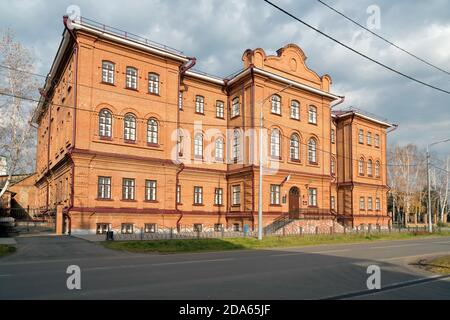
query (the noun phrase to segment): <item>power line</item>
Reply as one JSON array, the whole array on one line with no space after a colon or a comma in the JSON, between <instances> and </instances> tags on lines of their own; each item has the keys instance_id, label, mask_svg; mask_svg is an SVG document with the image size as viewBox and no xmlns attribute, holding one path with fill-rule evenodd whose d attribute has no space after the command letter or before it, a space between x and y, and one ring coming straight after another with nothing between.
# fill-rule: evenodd
<instances>
[{"instance_id":1,"label":"power line","mask_svg":"<svg viewBox=\"0 0 450 320\"><path fill-rule=\"evenodd\" d=\"M349 46L318 29L290 13L284 9L276 5L268 0L262 0L264 1L278 10L296 20L306 26L340 45L370 61L383 67L388 70L393 72L406 78L423 85L441 92L448 94L450 94L450 91L437 87L408 75L389 66L364 54Z\"/></svg>"},{"instance_id":2,"label":"power line","mask_svg":"<svg viewBox=\"0 0 450 320\"><path fill-rule=\"evenodd\" d=\"M369 32L375 36L391 45L407 54L428 65L450 76L450 72L447 71L437 66L414 54L407 50L402 48L393 42L380 35L365 27L361 24L334 8L328 4L320 0L317 0L318 2L327 7L338 14L350 21L356 25Z\"/></svg>"}]
</instances>

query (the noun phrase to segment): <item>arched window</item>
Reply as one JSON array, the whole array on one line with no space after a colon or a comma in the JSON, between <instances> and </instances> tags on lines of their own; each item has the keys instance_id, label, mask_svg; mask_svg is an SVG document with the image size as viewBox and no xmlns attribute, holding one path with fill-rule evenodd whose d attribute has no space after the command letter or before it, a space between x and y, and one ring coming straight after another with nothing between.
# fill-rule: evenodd
<instances>
[{"instance_id":1,"label":"arched window","mask_svg":"<svg viewBox=\"0 0 450 320\"><path fill-rule=\"evenodd\" d=\"M296 134L292 134L290 140L290 159L296 161L298 161L300 158L300 149L299 151L300 144L300 140L298 135Z\"/></svg>"},{"instance_id":2,"label":"arched window","mask_svg":"<svg viewBox=\"0 0 450 320\"><path fill-rule=\"evenodd\" d=\"M148 76L148 92L154 94L159 94L159 75L155 73L149 73Z\"/></svg>"},{"instance_id":3,"label":"arched window","mask_svg":"<svg viewBox=\"0 0 450 320\"><path fill-rule=\"evenodd\" d=\"M314 106L309 106L308 113L308 119L309 123L313 124L317 124L317 108Z\"/></svg>"},{"instance_id":4,"label":"arched window","mask_svg":"<svg viewBox=\"0 0 450 320\"><path fill-rule=\"evenodd\" d=\"M112 135L112 115L110 111L106 109L102 109L99 114L99 136L101 137L105 137L110 138Z\"/></svg>"},{"instance_id":5,"label":"arched window","mask_svg":"<svg viewBox=\"0 0 450 320\"><path fill-rule=\"evenodd\" d=\"M273 95L271 99L271 112L277 114L281 114L281 97L277 95Z\"/></svg>"},{"instance_id":6,"label":"arched window","mask_svg":"<svg viewBox=\"0 0 450 320\"><path fill-rule=\"evenodd\" d=\"M194 157L197 158L203 158L203 134L201 133L196 133L194 139Z\"/></svg>"},{"instance_id":7,"label":"arched window","mask_svg":"<svg viewBox=\"0 0 450 320\"><path fill-rule=\"evenodd\" d=\"M277 129L273 129L271 132L271 140L270 138L271 144L271 157L276 158L280 158L280 145L281 147L280 141L281 143L280 131Z\"/></svg>"},{"instance_id":8,"label":"arched window","mask_svg":"<svg viewBox=\"0 0 450 320\"><path fill-rule=\"evenodd\" d=\"M367 132L367 145L371 145L372 143L372 136L371 132Z\"/></svg>"},{"instance_id":9,"label":"arched window","mask_svg":"<svg viewBox=\"0 0 450 320\"><path fill-rule=\"evenodd\" d=\"M126 70L126 88L133 89L137 89L137 75L138 73L136 68L132 67L127 67Z\"/></svg>"},{"instance_id":10,"label":"arched window","mask_svg":"<svg viewBox=\"0 0 450 320\"><path fill-rule=\"evenodd\" d=\"M371 159L369 159L367 163L367 175L370 176L372 175L372 165L373 163Z\"/></svg>"},{"instance_id":11,"label":"arched window","mask_svg":"<svg viewBox=\"0 0 450 320\"><path fill-rule=\"evenodd\" d=\"M240 158L240 134L239 129L235 129L233 133L233 138L232 151L232 155L234 162L238 161Z\"/></svg>"},{"instance_id":12,"label":"arched window","mask_svg":"<svg viewBox=\"0 0 450 320\"><path fill-rule=\"evenodd\" d=\"M292 100L291 105L291 118L294 119L299 120L300 118L300 103L298 101L294 100Z\"/></svg>"},{"instance_id":13,"label":"arched window","mask_svg":"<svg viewBox=\"0 0 450 320\"><path fill-rule=\"evenodd\" d=\"M380 163L381 162L377 161L375 163L375 175L376 177L380 177Z\"/></svg>"},{"instance_id":14,"label":"arched window","mask_svg":"<svg viewBox=\"0 0 450 320\"><path fill-rule=\"evenodd\" d=\"M112 84L114 84L114 70L115 68L113 63L108 61L103 61L102 64L102 82Z\"/></svg>"},{"instance_id":15,"label":"arched window","mask_svg":"<svg viewBox=\"0 0 450 320\"><path fill-rule=\"evenodd\" d=\"M220 161L223 160L223 139L221 138L217 138L215 142L215 156L216 160Z\"/></svg>"},{"instance_id":16,"label":"arched window","mask_svg":"<svg viewBox=\"0 0 450 320\"><path fill-rule=\"evenodd\" d=\"M330 166L331 174L334 175L336 174L336 162L334 157L331 157L331 164Z\"/></svg>"},{"instance_id":17,"label":"arched window","mask_svg":"<svg viewBox=\"0 0 450 320\"><path fill-rule=\"evenodd\" d=\"M158 144L158 123L156 119L151 118L151 119L148 120L147 127L147 142L150 144Z\"/></svg>"},{"instance_id":18,"label":"arched window","mask_svg":"<svg viewBox=\"0 0 450 320\"><path fill-rule=\"evenodd\" d=\"M317 142L314 138L310 138L308 142L308 162L311 164L316 164L317 162Z\"/></svg>"},{"instance_id":19,"label":"arched window","mask_svg":"<svg viewBox=\"0 0 450 320\"><path fill-rule=\"evenodd\" d=\"M125 115L124 120L124 140L127 141L135 141L136 139L136 119L134 115L129 113Z\"/></svg>"},{"instance_id":20,"label":"arched window","mask_svg":"<svg viewBox=\"0 0 450 320\"><path fill-rule=\"evenodd\" d=\"M360 175L364 175L364 159L362 158L360 158L358 162L358 174Z\"/></svg>"}]
</instances>

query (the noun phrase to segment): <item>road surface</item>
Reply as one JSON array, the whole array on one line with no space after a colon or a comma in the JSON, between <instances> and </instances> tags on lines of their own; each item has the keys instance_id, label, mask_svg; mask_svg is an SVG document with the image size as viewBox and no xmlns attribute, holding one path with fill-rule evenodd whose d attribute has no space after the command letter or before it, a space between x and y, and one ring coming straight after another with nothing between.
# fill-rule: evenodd
<instances>
[{"instance_id":1,"label":"road surface","mask_svg":"<svg viewBox=\"0 0 450 320\"><path fill-rule=\"evenodd\" d=\"M98 244L71 237L17 237L18 252L0 259L0 299L215 299L384 299L450 299L450 277L436 277L409 265L421 257L450 254L450 237L420 239L397 241L384 241L354 244L325 245L310 247L167 255L145 254L135 254L110 250ZM369 265L378 265L381 269L381 290L376 292L367 290L366 281L369 276L366 272ZM66 284L69 275L66 271L69 265L78 265L81 270L81 290L68 290Z\"/></svg>"}]
</instances>

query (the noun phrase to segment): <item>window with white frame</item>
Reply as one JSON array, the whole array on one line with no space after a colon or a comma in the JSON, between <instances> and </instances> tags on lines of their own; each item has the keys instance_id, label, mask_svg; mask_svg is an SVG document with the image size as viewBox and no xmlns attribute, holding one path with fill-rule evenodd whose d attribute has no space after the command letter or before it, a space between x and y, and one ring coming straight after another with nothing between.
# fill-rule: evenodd
<instances>
[{"instance_id":1,"label":"window with white frame","mask_svg":"<svg viewBox=\"0 0 450 320\"><path fill-rule=\"evenodd\" d=\"M103 61L102 64L102 82L110 84L114 84L114 73L115 65L111 62L107 61Z\"/></svg>"},{"instance_id":2,"label":"window with white frame","mask_svg":"<svg viewBox=\"0 0 450 320\"><path fill-rule=\"evenodd\" d=\"M145 200L148 201L156 201L157 197L157 181L155 180L146 180L145 185Z\"/></svg>"},{"instance_id":3,"label":"window with white frame","mask_svg":"<svg viewBox=\"0 0 450 320\"><path fill-rule=\"evenodd\" d=\"M364 133L363 129L359 129L358 140L360 144L363 144L364 142Z\"/></svg>"},{"instance_id":4,"label":"window with white frame","mask_svg":"<svg viewBox=\"0 0 450 320\"><path fill-rule=\"evenodd\" d=\"M132 67L127 67L126 70L126 88L131 89L137 89L137 75L138 73L136 68Z\"/></svg>"},{"instance_id":5,"label":"window with white frame","mask_svg":"<svg viewBox=\"0 0 450 320\"><path fill-rule=\"evenodd\" d=\"M98 199L111 199L111 177L99 176L98 179Z\"/></svg>"},{"instance_id":6,"label":"window with white frame","mask_svg":"<svg viewBox=\"0 0 450 320\"><path fill-rule=\"evenodd\" d=\"M133 234L134 232L134 225L130 223L122 223L121 226L121 233L124 234Z\"/></svg>"},{"instance_id":7,"label":"window with white frame","mask_svg":"<svg viewBox=\"0 0 450 320\"><path fill-rule=\"evenodd\" d=\"M204 97L202 96L197 95L196 97L195 108L195 112L197 113L204 114Z\"/></svg>"},{"instance_id":8,"label":"window with white frame","mask_svg":"<svg viewBox=\"0 0 450 320\"><path fill-rule=\"evenodd\" d=\"M157 229L157 225L154 223L146 223L144 226L144 233L156 233Z\"/></svg>"},{"instance_id":9,"label":"window with white frame","mask_svg":"<svg viewBox=\"0 0 450 320\"><path fill-rule=\"evenodd\" d=\"M308 111L308 122L312 124L317 124L317 108L314 106L309 106Z\"/></svg>"},{"instance_id":10,"label":"window with white frame","mask_svg":"<svg viewBox=\"0 0 450 320\"><path fill-rule=\"evenodd\" d=\"M179 92L178 103L178 107L181 111L183 108L183 92L181 91Z\"/></svg>"},{"instance_id":11,"label":"window with white frame","mask_svg":"<svg viewBox=\"0 0 450 320\"><path fill-rule=\"evenodd\" d=\"M380 211L380 198L376 198L375 207L376 210L379 211Z\"/></svg>"},{"instance_id":12,"label":"window with white frame","mask_svg":"<svg viewBox=\"0 0 450 320\"><path fill-rule=\"evenodd\" d=\"M373 199L372 197L368 197L367 205L368 209L369 210L373 210Z\"/></svg>"},{"instance_id":13,"label":"window with white frame","mask_svg":"<svg viewBox=\"0 0 450 320\"><path fill-rule=\"evenodd\" d=\"M316 207L317 205L317 189L315 188L309 188L308 191L308 205L311 206Z\"/></svg>"},{"instance_id":14,"label":"window with white frame","mask_svg":"<svg viewBox=\"0 0 450 320\"><path fill-rule=\"evenodd\" d=\"M367 145L371 145L372 143L372 136L371 132L367 132Z\"/></svg>"},{"instance_id":15,"label":"window with white frame","mask_svg":"<svg viewBox=\"0 0 450 320\"><path fill-rule=\"evenodd\" d=\"M221 232L223 229L223 225L221 223L218 223L214 224L214 231L217 232Z\"/></svg>"},{"instance_id":16,"label":"window with white frame","mask_svg":"<svg viewBox=\"0 0 450 320\"><path fill-rule=\"evenodd\" d=\"M241 198L240 191L241 190L240 185L235 185L233 186L232 187L232 205L235 206L240 205Z\"/></svg>"},{"instance_id":17,"label":"window with white frame","mask_svg":"<svg viewBox=\"0 0 450 320\"><path fill-rule=\"evenodd\" d=\"M222 118L220 119L224 118L224 103L225 102L217 100L219 101L216 101L216 117L218 118Z\"/></svg>"},{"instance_id":18,"label":"window with white frame","mask_svg":"<svg viewBox=\"0 0 450 320\"><path fill-rule=\"evenodd\" d=\"M375 175L376 177L380 177L380 163L381 162L377 161L375 163Z\"/></svg>"},{"instance_id":19,"label":"window with white frame","mask_svg":"<svg viewBox=\"0 0 450 320\"><path fill-rule=\"evenodd\" d=\"M271 99L271 111L272 113L280 115L281 113L281 97L278 95L273 95Z\"/></svg>"},{"instance_id":20,"label":"window with white frame","mask_svg":"<svg viewBox=\"0 0 450 320\"><path fill-rule=\"evenodd\" d=\"M310 138L308 142L308 162L311 164L317 164L317 142L314 138Z\"/></svg>"},{"instance_id":21,"label":"window with white frame","mask_svg":"<svg viewBox=\"0 0 450 320\"><path fill-rule=\"evenodd\" d=\"M99 114L99 136L102 137L111 138L112 134L112 115L110 111L106 109L102 109Z\"/></svg>"},{"instance_id":22,"label":"window with white frame","mask_svg":"<svg viewBox=\"0 0 450 320\"><path fill-rule=\"evenodd\" d=\"M375 147L379 147L380 145L380 138L379 134L375 134L374 142L375 146Z\"/></svg>"},{"instance_id":23,"label":"window with white frame","mask_svg":"<svg viewBox=\"0 0 450 320\"><path fill-rule=\"evenodd\" d=\"M204 187L196 186L194 188L194 204L198 205L203 204L203 188Z\"/></svg>"},{"instance_id":24,"label":"window with white frame","mask_svg":"<svg viewBox=\"0 0 450 320\"><path fill-rule=\"evenodd\" d=\"M300 139L298 135L294 133L294 134L291 135L290 142L290 159L294 161L298 161L300 158Z\"/></svg>"},{"instance_id":25,"label":"window with white frame","mask_svg":"<svg viewBox=\"0 0 450 320\"><path fill-rule=\"evenodd\" d=\"M152 118L151 117L148 121L147 126L147 142L151 144L158 144L158 123L156 119Z\"/></svg>"},{"instance_id":26,"label":"window with white frame","mask_svg":"<svg viewBox=\"0 0 450 320\"><path fill-rule=\"evenodd\" d=\"M235 129L233 133L232 155L234 162L239 161L240 157L240 153L241 147L240 149L241 138L239 129Z\"/></svg>"},{"instance_id":27,"label":"window with white frame","mask_svg":"<svg viewBox=\"0 0 450 320\"><path fill-rule=\"evenodd\" d=\"M223 203L223 189L221 188L215 188L215 192L214 203L216 205L222 205Z\"/></svg>"},{"instance_id":28,"label":"window with white frame","mask_svg":"<svg viewBox=\"0 0 450 320\"><path fill-rule=\"evenodd\" d=\"M364 197L360 197L359 206L360 210L365 210L365 199Z\"/></svg>"},{"instance_id":29,"label":"window with white frame","mask_svg":"<svg viewBox=\"0 0 450 320\"><path fill-rule=\"evenodd\" d=\"M96 230L96 234L106 234L107 231L110 231L110 224L104 223L97 223Z\"/></svg>"},{"instance_id":30,"label":"window with white frame","mask_svg":"<svg viewBox=\"0 0 450 320\"><path fill-rule=\"evenodd\" d=\"M280 203L280 185L270 185L270 204L273 205L279 205Z\"/></svg>"},{"instance_id":31,"label":"window with white frame","mask_svg":"<svg viewBox=\"0 0 450 320\"><path fill-rule=\"evenodd\" d=\"M362 158L360 158L358 162L358 174L360 175L364 175L364 159Z\"/></svg>"},{"instance_id":32,"label":"window with white frame","mask_svg":"<svg viewBox=\"0 0 450 320\"><path fill-rule=\"evenodd\" d=\"M372 176L372 169L373 163L371 159L370 158L367 162L367 174L368 176Z\"/></svg>"},{"instance_id":33,"label":"window with white frame","mask_svg":"<svg viewBox=\"0 0 450 320\"><path fill-rule=\"evenodd\" d=\"M148 92L152 94L159 94L159 75L155 73L149 73L148 76Z\"/></svg>"},{"instance_id":34,"label":"window with white frame","mask_svg":"<svg viewBox=\"0 0 450 320\"><path fill-rule=\"evenodd\" d=\"M181 204L181 187L182 186L178 185L176 187L176 198L177 204Z\"/></svg>"},{"instance_id":35,"label":"window with white frame","mask_svg":"<svg viewBox=\"0 0 450 320\"><path fill-rule=\"evenodd\" d=\"M203 134L201 133L196 133L194 139L194 157L197 158L203 158Z\"/></svg>"},{"instance_id":36,"label":"window with white frame","mask_svg":"<svg viewBox=\"0 0 450 320\"><path fill-rule=\"evenodd\" d=\"M300 120L300 103L297 101L296 100L292 100L291 105L291 118L293 119Z\"/></svg>"},{"instance_id":37,"label":"window with white frame","mask_svg":"<svg viewBox=\"0 0 450 320\"><path fill-rule=\"evenodd\" d=\"M125 200L134 200L135 198L135 179L125 178L123 178L122 183L122 199Z\"/></svg>"},{"instance_id":38,"label":"window with white frame","mask_svg":"<svg viewBox=\"0 0 450 320\"><path fill-rule=\"evenodd\" d=\"M217 138L215 142L215 159L218 161L222 161L224 157L224 152L223 139L221 138Z\"/></svg>"},{"instance_id":39,"label":"window with white frame","mask_svg":"<svg viewBox=\"0 0 450 320\"><path fill-rule=\"evenodd\" d=\"M234 117L239 115L240 113L240 108L239 97L235 97L232 101L231 113L231 117Z\"/></svg>"},{"instance_id":40,"label":"window with white frame","mask_svg":"<svg viewBox=\"0 0 450 320\"><path fill-rule=\"evenodd\" d=\"M270 151L271 149L271 157L274 158L280 158L281 138L280 131L276 128L271 130L270 143L271 141L270 147L271 145Z\"/></svg>"},{"instance_id":41,"label":"window with white frame","mask_svg":"<svg viewBox=\"0 0 450 320\"><path fill-rule=\"evenodd\" d=\"M132 114L126 114L124 118L124 140L129 141L135 141L136 139L136 119L134 115Z\"/></svg>"},{"instance_id":42,"label":"window with white frame","mask_svg":"<svg viewBox=\"0 0 450 320\"><path fill-rule=\"evenodd\" d=\"M331 160L331 164L330 168L331 170L331 174L334 176L336 173L336 162L334 157L332 157Z\"/></svg>"},{"instance_id":43,"label":"window with white frame","mask_svg":"<svg viewBox=\"0 0 450 320\"><path fill-rule=\"evenodd\" d=\"M331 196L330 199L330 205L332 210L335 210L336 209L335 196Z\"/></svg>"},{"instance_id":44,"label":"window with white frame","mask_svg":"<svg viewBox=\"0 0 450 320\"><path fill-rule=\"evenodd\" d=\"M331 129L330 137L331 143L333 143L334 145L335 141L335 129Z\"/></svg>"},{"instance_id":45,"label":"window with white frame","mask_svg":"<svg viewBox=\"0 0 450 320\"><path fill-rule=\"evenodd\" d=\"M203 225L198 223L194 224L193 225L193 231L196 232L202 232L203 229Z\"/></svg>"}]
</instances>

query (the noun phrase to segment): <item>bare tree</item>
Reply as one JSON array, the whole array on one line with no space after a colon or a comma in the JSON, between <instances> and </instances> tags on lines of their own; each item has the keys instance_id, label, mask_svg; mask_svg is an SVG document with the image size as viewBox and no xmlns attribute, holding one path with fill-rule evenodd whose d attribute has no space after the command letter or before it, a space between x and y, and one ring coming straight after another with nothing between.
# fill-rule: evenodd
<instances>
[{"instance_id":1,"label":"bare tree","mask_svg":"<svg viewBox=\"0 0 450 320\"><path fill-rule=\"evenodd\" d=\"M10 184L13 175L30 169L34 163L34 131L30 123L33 108L35 105L23 97L31 97L37 92L38 84L35 78L30 74L34 72L34 67L35 59L32 53L19 42L15 40L12 30L7 30L1 34L0 45L0 61L2 66L1 70L0 85L0 154L6 157L7 161L7 174L8 176L4 185L0 191L0 198L4 193Z\"/></svg>"},{"instance_id":2,"label":"bare tree","mask_svg":"<svg viewBox=\"0 0 450 320\"><path fill-rule=\"evenodd\" d=\"M450 178L450 156L448 156L446 160L440 161L440 165L443 164L443 168L434 166L431 176L432 184L432 188L436 197L437 206L437 210L440 209L438 217L439 217L439 221L443 222L447 207L448 207L449 182Z\"/></svg>"}]
</instances>

